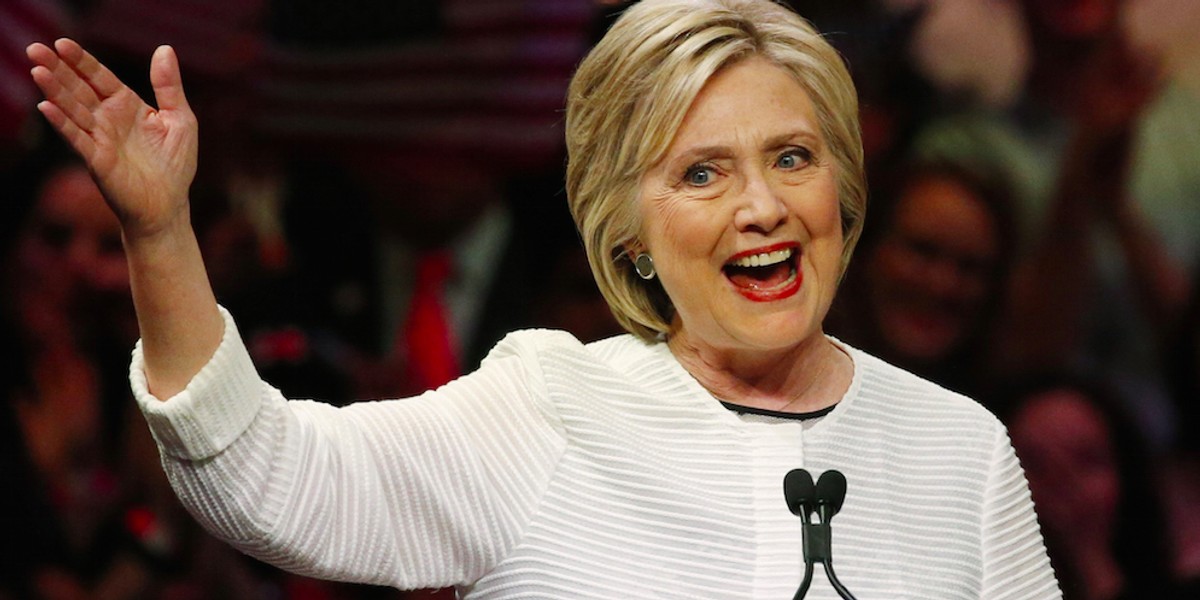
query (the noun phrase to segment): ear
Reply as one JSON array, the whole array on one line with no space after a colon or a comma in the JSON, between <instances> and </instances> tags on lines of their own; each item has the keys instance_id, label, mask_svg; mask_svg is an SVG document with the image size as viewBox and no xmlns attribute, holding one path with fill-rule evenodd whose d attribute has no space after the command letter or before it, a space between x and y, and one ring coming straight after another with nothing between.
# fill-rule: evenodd
<instances>
[{"instance_id":1,"label":"ear","mask_svg":"<svg viewBox=\"0 0 1200 600\"><path fill-rule=\"evenodd\" d=\"M640 254L649 252L648 251L644 244L639 240L635 238L626 242L621 245L621 253L625 258L631 262Z\"/></svg>"}]
</instances>

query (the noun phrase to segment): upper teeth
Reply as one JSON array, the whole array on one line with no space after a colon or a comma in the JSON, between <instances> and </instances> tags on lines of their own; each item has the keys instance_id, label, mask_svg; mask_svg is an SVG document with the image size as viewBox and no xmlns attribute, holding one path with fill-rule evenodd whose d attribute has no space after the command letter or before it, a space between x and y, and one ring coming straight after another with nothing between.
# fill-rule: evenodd
<instances>
[{"instance_id":1,"label":"upper teeth","mask_svg":"<svg viewBox=\"0 0 1200 600\"><path fill-rule=\"evenodd\" d=\"M795 250L791 248L781 250L751 255L743 257L733 262L733 266L744 267L751 267L768 266L782 262L790 258Z\"/></svg>"}]
</instances>

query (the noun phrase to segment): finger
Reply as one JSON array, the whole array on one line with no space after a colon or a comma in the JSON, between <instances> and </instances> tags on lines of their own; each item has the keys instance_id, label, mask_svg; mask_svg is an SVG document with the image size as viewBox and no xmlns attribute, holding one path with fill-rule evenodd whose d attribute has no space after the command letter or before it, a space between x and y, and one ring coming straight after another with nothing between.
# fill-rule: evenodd
<instances>
[{"instance_id":1,"label":"finger","mask_svg":"<svg viewBox=\"0 0 1200 600\"><path fill-rule=\"evenodd\" d=\"M65 90L61 94L69 94L75 97L79 103L90 110L99 105L99 99L89 84L81 79L80 74L63 61L54 50L42 44L31 44L27 49L26 54L35 65L45 67L58 82L58 86ZM51 98L62 105L63 97Z\"/></svg>"},{"instance_id":2,"label":"finger","mask_svg":"<svg viewBox=\"0 0 1200 600\"><path fill-rule=\"evenodd\" d=\"M44 44L35 42L28 45L26 49L26 56L36 65L41 65L52 69L59 61L58 55L50 48Z\"/></svg>"},{"instance_id":3,"label":"finger","mask_svg":"<svg viewBox=\"0 0 1200 600\"><path fill-rule=\"evenodd\" d=\"M90 110L99 105L100 99L94 89L72 65L64 59L61 53L55 49L50 51L55 55L56 60L53 65L47 65L59 80L60 84L77 98L79 102ZM56 41L55 48L61 45Z\"/></svg>"},{"instance_id":4,"label":"finger","mask_svg":"<svg viewBox=\"0 0 1200 600\"><path fill-rule=\"evenodd\" d=\"M47 100L52 104L79 128L89 132L95 128L95 117L89 108L83 105L72 91L66 89L52 71L43 65L37 65L31 69L32 79L42 92Z\"/></svg>"},{"instance_id":5,"label":"finger","mask_svg":"<svg viewBox=\"0 0 1200 600\"><path fill-rule=\"evenodd\" d=\"M95 152L95 143L87 132L78 127L72 120L67 117L59 107L49 101L42 101L37 106L38 110L78 154L90 165L92 157Z\"/></svg>"},{"instance_id":6,"label":"finger","mask_svg":"<svg viewBox=\"0 0 1200 600\"><path fill-rule=\"evenodd\" d=\"M158 109L167 111L178 110L191 111L184 92L178 59L172 47L164 45L157 48L152 57L150 72L151 83L155 94Z\"/></svg>"},{"instance_id":7,"label":"finger","mask_svg":"<svg viewBox=\"0 0 1200 600\"><path fill-rule=\"evenodd\" d=\"M54 46L62 60L68 64L82 77L101 99L109 97L121 91L125 86L112 72L76 42L68 38L62 38L56 40Z\"/></svg>"}]
</instances>

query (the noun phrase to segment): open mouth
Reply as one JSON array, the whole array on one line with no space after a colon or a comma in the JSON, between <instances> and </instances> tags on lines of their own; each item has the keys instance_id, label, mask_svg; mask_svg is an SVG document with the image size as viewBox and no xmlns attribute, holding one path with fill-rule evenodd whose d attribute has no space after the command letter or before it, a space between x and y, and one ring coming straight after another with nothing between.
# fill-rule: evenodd
<instances>
[{"instance_id":1,"label":"open mouth","mask_svg":"<svg viewBox=\"0 0 1200 600\"><path fill-rule=\"evenodd\" d=\"M800 288L801 274L797 267L798 248L790 243L766 248L753 250L736 255L721 269L738 292L752 300L761 301L776 300L793 294Z\"/></svg>"}]
</instances>

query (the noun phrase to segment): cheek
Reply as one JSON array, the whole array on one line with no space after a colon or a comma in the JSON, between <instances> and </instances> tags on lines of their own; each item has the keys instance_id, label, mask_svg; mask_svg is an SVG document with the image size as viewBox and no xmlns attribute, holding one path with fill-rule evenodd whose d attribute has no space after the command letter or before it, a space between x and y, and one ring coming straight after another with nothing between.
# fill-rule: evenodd
<instances>
[{"instance_id":1,"label":"cheek","mask_svg":"<svg viewBox=\"0 0 1200 600\"><path fill-rule=\"evenodd\" d=\"M1119 484L1115 466L1107 465L1103 467L1098 467L1087 470L1080 483L1083 492L1082 496L1086 499L1097 513L1106 516L1110 516L1116 511L1119 498Z\"/></svg>"},{"instance_id":2,"label":"cheek","mask_svg":"<svg viewBox=\"0 0 1200 600\"><path fill-rule=\"evenodd\" d=\"M667 198L651 200L643 204L642 219L642 240L648 247L658 266L669 269L670 263L700 258L707 260L722 231L723 216L718 213L713 203L682 199Z\"/></svg>"},{"instance_id":3,"label":"cheek","mask_svg":"<svg viewBox=\"0 0 1200 600\"><path fill-rule=\"evenodd\" d=\"M967 275L962 278L959 290L960 298L972 309L977 311L981 309L987 296L990 291L991 286L989 281L985 276L977 275Z\"/></svg>"},{"instance_id":4,"label":"cheek","mask_svg":"<svg viewBox=\"0 0 1200 600\"><path fill-rule=\"evenodd\" d=\"M19 244L15 255L19 265L31 271L40 272L48 268L58 268L63 261L63 253L60 249L52 247L39 239L30 237L24 237Z\"/></svg>"},{"instance_id":5,"label":"cheek","mask_svg":"<svg viewBox=\"0 0 1200 600\"><path fill-rule=\"evenodd\" d=\"M125 291L129 286L127 262L123 256L106 256L99 258L96 262L95 268L91 275L93 285L100 291Z\"/></svg>"},{"instance_id":6,"label":"cheek","mask_svg":"<svg viewBox=\"0 0 1200 600\"><path fill-rule=\"evenodd\" d=\"M815 236L836 236L840 239L842 235L842 224L841 205L839 201L839 192L833 175L831 173L819 181L814 183L814 187L805 193L814 201L806 202L803 210L799 211L809 226L810 231Z\"/></svg>"},{"instance_id":7,"label":"cheek","mask_svg":"<svg viewBox=\"0 0 1200 600\"><path fill-rule=\"evenodd\" d=\"M921 261L899 243L884 241L873 252L869 268L870 289L872 294L884 298L908 297L923 290Z\"/></svg>"},{"instance_id":8,"label":"cheek","mask_svg":"<svg viewBox=\"0 0 1200 600\"><path fill-rule=\"evenodd\" d=\"M822 262L831 262L840 273L842 250L844 246L841 207L839 202L837 188L831 176L814 188L807 191L805 197L800 199L801 204L795 212L799 217L812 240L813 245L821 248L823 252Z\"/></svg>"},{"instance_id":9,"label":"cheek","mask_svg":"<svg viewBox=\"0 0 1200 600\"><path fill-rule=\"evenodd\" d=\"M904 251L892 242L884 241L875 250L871 261L873 278L876 282L885 286L893 281L911 278L913 271L913 261L906 256Z\"/></svg>"}]
</instances>

